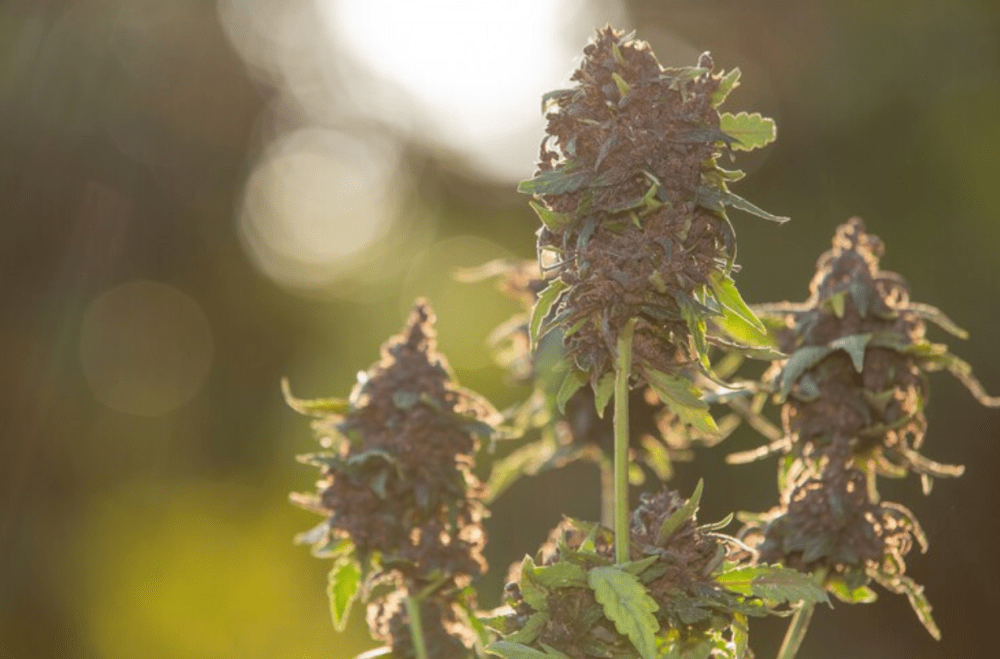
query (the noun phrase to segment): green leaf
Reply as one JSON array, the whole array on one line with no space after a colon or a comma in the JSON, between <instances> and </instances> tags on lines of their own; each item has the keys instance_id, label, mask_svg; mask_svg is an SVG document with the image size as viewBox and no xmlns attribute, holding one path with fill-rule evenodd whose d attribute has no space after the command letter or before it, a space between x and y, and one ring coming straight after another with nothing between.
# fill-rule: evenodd
<instances>
[{"instance_id":1,"label":"green leaf","mask_svg":"<svg viewBox=\"0 0 1000 659\"><path fill-rule=\"evenodd\" d=\"M543 205L533 200L528 204L537 214L545 227L554 233L560 233L570 221L570 217L565 214L550 210Z\"/></svg>"},{"instance_id":2,"label":"green leaf","mask_svg":"<svg viewBox=\"0 0 1000 659\"><path fill-rule=\"evenodd\" d=\"M728 206L739 209L763 219L778 223L786 223L790 218L783 216L778 216L765 211L757 206L737 195L727 192L723 201Z\"/></svg>"},{"instance_id":3,"label":"green leaf","mask_svg":"<svg viewBox=\"0 0 1000 659\"><path fill-rule=\"evenodd\" d=\"M733 89L739 85L739 80L741 73L739 68L734 68L720 78L717 88L710 96L710 102L713 107L719 107L726 99Z\"/></svg>"},{"instance_id":4,"label":"green leaf","mask_svg":"<svg viewBox=\"0 0 1000 659\"><path fill-rule=\"evenodd\" d=\"M607 406L614 391L615 377L614 371L610 371L604 375L594 387L595 405L598 417L603 419L604 413Z\"/></svg>"},{"instance_id":5,"label":"green leaf","mask_svg":"<svg viewBox=\"0 0 1000 659\"><path fill-rule=\"evenodd\" d=\"M902 576L899 580L902 588L906 594L915 613L920 621L935 640L941 640L941 633L935 622L931 613L932 607L929 601L923 593L923 587L914 582L910 577Z\"/></svg>"},{"instance_id":6,"label":"green leaf","mask_svg":"<svg viewBox=\"0 0 1000 659\"><path fill-rule=\"evenodd\" d=\"M618 90L621 97L627 96L630 90L630 85L617 72L612 72L612 78Z\"/></svg>"},{"instance_id":7,"label":"green leaf","mask_svg":"<svg viewBox=\"0 0 1000 659\"><path fill-rule=\"evenodd\" d=\"M550 647L546 647L545 651L538 650L518 643L506 640L502 640L493 643L485 648L486 652L509 659L569 659L566 655Z\"/></svg>"},{"instance_id":8,"label":"green leaf","mask_svg":"<svg viewBox=\"0 0 1000 659\"><path fill-rule=\"evenodd\" d=\"M588 185L593 177L593 173L587 169L578 170L569 165L541 173L534 178L521 182L518 187L519 192L527 194L563 194L576 191Z\"/></svg>"},{"instance_id":9,"label":"green leaf","mask_svg":"<svg viewBox=\"0 0 1000 659\"><path fill-rule=\"evenodd\" d=\"M790 356L783 367L780 378L779 397L783 401L791 391L792 387L802 374L833 352L835 350L828 346L807 346L799 349Z\"/></svg>"},{"instance_id":10,"label":"green leaf","mask_svg":"<svg viewBox=\"0 0 1000 659\"><path fill-rule=\"evenodd\" d=\"M703 490L704 483L703 479L699 479L699 481L692 496L669 517L661 525L657 533L657 544L662 547L677 530L687 521L693 518L698 509Z\"/></svg>"},{"instance_id":11,"label":"green leaf","mask_svg":"<svg viewBox=\"0 0 1000 659\"><path fill-rule=\"evenodd\" d=\"M561 279L556 277L538 296L535 305L532 311L529 323L529 336L532 352L534 350L539 338L538 334L542 323L560 297L563 292L569 286Z\"/></svg>"},{"instance_id":12,"label":"green leaf","mask_svg":"<svg viewBox=\"0 0 1000 659\"><path fill-rule=\"evenodd\" d=\"M829 347L835 350L844 350L850 357L856 372L861 373L863 370L865 351L868 342L872 339L872 334L859 334L842 337L829 343Z\"/></svg>"},{"instance_id":13,"label":"green leaf","mask_svg":"<svg viewBox=\"0 0 1000 659\"><path fill-rule=\"evenodd\" d=\"M327 593L329 598L331 615L334 626L337 631L344 631L350 609L358 594L361 577L360 567L354 557L348 557L337 561L328 575L328 586Z\"/></svg>"},{"instance_id":14,"label":"green leaf","mask_svg":"<svg viewBox=\"0 0 1000 659\"><path fill-rule=\"evenodd\" d=\"M549 619L548 612L538 611L530 615L528 619L520 629L506 636L506 640L517 643L533 643L538 637L544 629Z\"/></svg>"},{"instance_id":15,"label":"green leaf","mask_svg":"<svg viewBox=\"0 0 1000 659\"><path fill-rule=\"evenodd\" d=\"M774 121L757 113L741 112L737 114L725 113L720 114L720 129L738 141L738 143L733 145L733 149L748 151L766 146L776 139L776 126Z\"/></svg>"},{"instance_id":16,"label":"green leaf","mask_svg":"<svg viewBox=\"0 0 1000 659\"><path fill-rule=\"evenodd\" d=\"M905 310L914 313L922 319L936 324L944 330L961 339L968 339L969 335L967 331L960 327L949 318L940 310L928 304L911 302L907 306Z\"/></svg>"},{"instance_id":17,"label":"green leaf","mask_svg":"<svg viewBox=\"0 0 1000 659\"><path fill-rule=\"evenodd\" d=\"M319 417L334 415L340 416L350 411L350 403L344 399L334 398L302 399L297 398L292 394L288 378L282 378L281 383L282 392L287 405L300 414Z\"/></svg>"},{"instance_id":18,"label":"green leaf","mask_svg":"<svg viewBox=\"0 0 1000 659\"><path fill-rule=\"evenodd\" d=\"M574 366L570 367L561 384L556 396L556 401L557 407L560 413L565 413L565 405L574 394L588 382L588 376L586 372L579 369Z\"/></svg>"},{"instance_id":19,"label":"green leaf","mask_svg":"<svg viewBox=\"0 0 1000 659\"><path fill-rule=\"evenodd\" d=\"M735 613L732 627L732 631L735 653L735 659L744 659L748 646L748 622L746 614Z\"/></svg>"},{"instance_id":20,"label":"green leaf","mask_svg":"<svg viewBox=\"0 0 1000 659\"><path fill-rule=\"evenodd\" d=\"M659 607L636 576L612 566L592 568L587 574L588 582L593 591L598 602L602 605L606 617L614 623L618 632L627 636L643 659L657 659L656 636L659 629L659 623L653 614Z\"/></svg>"},{"instance_id":21,"label":"green leaf","mask_svg":"<svg viewBox=\"0 0 1000 659\"><path fill-rule=\"evenodd\" d=\"M715 297L722 306L730 310L743 320L751 325L766 336L766 329L762 322L746 304L731 278L719 271L713 271L710 275L710 282Z\"/></svg>"},{"instance_id":22,"label":"green leaf","mask_svg":"<svg viewBox=\"0 0 1000 659\"><path fill-rule=\"evenodd\" d=\"M548 588L560 588L568 586L586 586L586 573L582 566L564 561L551 565L538 567L533 570L533 578L540 584Z\"/></svg>"},{"instance_id":23,"label":"green leaf","mask_svg":"<svg viewBox=\"0 0 1000 659\"><path fill-rule=\"evenodd\" d=\"M768 568L765 572L753 578L751 582L752 594L766 600L780 602L828 602L828 598L824 590L817 585L811 575L801 573L793 569L774 566L762 566Z\"/></svg>"},{"instance_id":24,"label":"green leaf","mask_svg":"<svg viewBox=\"0 0 1000 659\"><path fill-rule=\"evenodd\" d=\"M675 376L650 368L643 368L642 372L648 384L661 399L682 422L695 428L709 437L717 437L720 432L714 420L708 412L708 403L701 399L699 390L686 378Z\"/></svg>"},{"instance_id":25,"label":"green leaf","mask_svg":"<svg viewBox=\"0 0 1000 659\"><path fill-rule=\"evenodd\" d=\"M862 585L852 589L841 579L834 579L826 583L826 589L836 597L840 601L850 604L865 604L873 602L877 600L877 593L869 587Z\"/></svg>"}]
</instances>

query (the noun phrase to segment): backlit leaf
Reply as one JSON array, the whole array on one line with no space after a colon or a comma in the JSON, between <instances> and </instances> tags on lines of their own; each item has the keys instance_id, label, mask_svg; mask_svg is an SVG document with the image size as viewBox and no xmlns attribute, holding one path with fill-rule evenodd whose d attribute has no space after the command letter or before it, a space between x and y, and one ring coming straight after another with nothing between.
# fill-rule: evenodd
<instances>
[{"instance_id":1,"label":"backlit leaf","mask_svg":"<svg viewBox=\"0 0 1000 659\"><path fill-rule=\"evenodd\" d=\"M350 609L357 596L360 584L361 570L356 560L352 557L338 560L328 575L328 587L327 591L330 603L330 608L333 624L337 631L343 631L346 625Z\"/></svg>"},{"instance_id":2,"label":"backlit leaf","mask_svg":"<svg viewBox=\"0 0 1000 659\"><path fill-rule=\"evenodd\" d=\"M718 107L724 102L733 89L739 85L739 80L741 73L739 68L734 68L719 79L719 83L716 89L710 96L710 102L713 107Z\"/></svg>"},{"instance_id":3,"label":"backlit leaf","mask_svg":"<svg viewBox=\"0 0 1000 659\"><path fill-rule=\"evenodd\" d=\"M606 617L614 623L618 632L628 637L642 659L656 659L657 653L655 634L659 629L659 623L653 614L659 607L636 576L612 566L593 568L587 572L588 583L595 593L595 597L602 606Z\"/></svg>"},{"instance_id":4,"label":"backlit leaf","mask_svg":"<svg viewBox=\"0 0 1000 659\"><path fill-rule=\"evenodd\" d=\"M682 505L668 518L662 523L657 533L657 544L663 546L676 531L687 521L693 518L697 511L703 491L704 483L703 479L699 479L699 481L692 496Z\"/></svg>"},{"instance_id":5,"label":"backlit leaf","mask_svg":"<svg viewBox=\"0 0 1000 659\"><path fill-rule=\"evenodd\" d=\"M720 129L738 141L732 148L747 151L763 147L772 142L776 139L776 126L774 121L757 113L741 112L737 114L725 113L720 114Z\"/></svg>"},{"instance_id":6,"label":"backlit leaf","mask_svg":"<svg viewBox=\"0 0 1000 659\"><path fill-rule=\"evenodd\" d=\"M650 368L644 368L642 371L650 387L682 422L695 428L709 437L717 437L720 432L714 420L708 412L708 403L700 398L700 391L686 378L675 376Z\"/></svg>"},{"instance_id":7,"label":"backlit leaf","mask_svg":"<svg viewBox=\"0 0 1000 659\"><path fill-rule=\"evenodd\" d=\"M538 333L542 323L560 297L563 292L568 286L562 279L556 277L538 296L535 305L532 311L529 323L529 337L533 351L539 339Z\"/></svg>"},{"instance_id":8,"label":"backlit leaf","mask_svg":"<svg viewBox=\"0 0 1000 659\"><path fill-rule=\"evenodd\" d=\"M728 309L766 335L766 330L763 324L746 304L731 278L718 271L713 271L710 276L710 281L713 293L721 305Z\"/></svg>"}]
</instances>

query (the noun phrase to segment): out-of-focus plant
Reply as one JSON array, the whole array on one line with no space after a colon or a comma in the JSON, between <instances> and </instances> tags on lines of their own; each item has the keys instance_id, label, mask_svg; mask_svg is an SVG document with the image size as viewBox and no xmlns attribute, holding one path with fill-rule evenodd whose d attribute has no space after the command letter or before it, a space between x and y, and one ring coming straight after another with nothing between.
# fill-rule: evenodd
<instances>
[{"instance_id":1,"label":"out-of-focus plant","mask_svg":"<svg viewBox=\"0 0 1000 659\"><path fill-rule=\"evenodd\" d=\"M606 27L587 46L571 87L543 96L548 124L535 177L520 185L543 224L537 234L537 262L493 262L462 277L500 276L502 290L522 301L525 308L490 337L511 381L529 388L529 398L502 416L478 397L457 387L435 347L428 304L418 301L406 330L384 346L382 360L362 375L348 399L287 400L297 411L317 417L313 426L326 451L302 458L322 471L317 493L292 498L326 519L299 539L333 561L329 590L334 623L341 628L356 597L368 603L371 633L387 645L376 653L409 659L458 659L495 655L509 659L742 659L750 656L749 618L787 614L793 617L778 659L795 656L817 601L871 602L870 581L908 595L925 626L938 636L921 588L906 575L903 558L914 542L926 548L926 539L910 511L879 499L876 478L919 472L929 493L931 478L960 475L961 468L937 464L919 453L925 430L926 372L945 369L959 377L984 404L1000 404L985 394L965 363L924 338L925 319L963 335L939 310L910 301L904 280L877 268L882 245L855 219L839 229L833 250L821 258L810 300L801 305L763 305L756 314L736 290L736 236L726 211L731 208L783 223L728 189L743 173L720 168L721 157L765 146L775 138L774 122L757 114L718 112L739 79L739 71L717 72L707 53L692 68L661 67L647 44ZM502 607L477 614L471 580L484 572L482 506L524 474L536 474L580 457L602 466L602 523L565 519L541 548L511 569ZM735 462L781 453L779 507L750 517L739 538L721 533L734 516L700 526L696 520L704 482L686 499L662 487L645 492L631 508L628 484L642 482L642 464L662 482L695 444L719 442L742 418L771 440L763 449L733 457ZM518 448L495 464L488 494L469 470L480 439L517 438ZM747 357L773 362L763 382L727 384ZM761 414L770 395L782 406L781 428ZM711 403L729 404L720 424L708 411Z\"/></svg>"}]
</instances>

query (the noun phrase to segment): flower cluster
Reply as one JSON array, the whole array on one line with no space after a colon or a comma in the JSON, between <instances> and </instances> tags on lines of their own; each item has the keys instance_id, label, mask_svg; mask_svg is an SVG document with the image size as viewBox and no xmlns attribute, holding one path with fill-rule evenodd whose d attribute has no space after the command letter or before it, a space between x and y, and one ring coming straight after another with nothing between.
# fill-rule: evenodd
<instances>
[{"instance_id":1,"label":"flower cluster","mask_svg":"<svg viewBox=\"0 0 1000 659\"><path fill-rule=\"evenodd\" d=\"M928 395L927 372L945 369L957 375L986 405L1000 402L985 395L966 363L925 338L927 320L961 337L966 334L934 307L911 301L907 284L900 275L879 269L884 249L881 239L866 232L863 220L854 217L837 229L832 249L820 257L806 303L762 305L758 310L775 328L779 348L790 356L775 363L764 377L781 404L782 434L768 450L786 452L778 478L783 497L780 507L760 517L745 533L758 541L762 560L779 562L824 576L828 588L849 602L868 602L875 596L866 586L871 579L894 592L906 593L931 635L939 636L922 589L906 576L903 557L915 542L926 550L926 540L911 512L899 504L881 501L876 483L879 476L902 477L912 471L920 475L927 493L934 477L959 476L964 468L936 463L919 453L928 427L923 411Z\"/></svg>"},{"instance_id":2,"label":"flower cluster","mask_svg":"<svg viewBox=\"0 0 1000 659\"><path fill-rule=\"evenodd\" d=\"M631 516L631 561L615 564L612 532L602 526L566 519L556 528L534 557L527 557L511 571L506 592L507 607L486 622L505 637L490 648L503 657L529 656L530 648L575 658L685 656L751 657L746 645L747 616L764 616L782 610L789 601L825 599L824 594L805 577L785 568L750 564L750 555L735 539L717 532L732 520L698 526L696 520L701 484L688 501L669 490L644 494Z\"/></svg>"},{"instance_id":3,"label":"flower cluster","mask_svg":"<svg viewBox=\"0 0 1000 659\"><path fill-rule=\"evenodd\" d=\"M731 279L737 241L725 209L732 206L773 220L783 221L730 192L726 184L743 176L720 168L716 162L725 150L758 148L774 140L774 122L757 114L720 114L717 109L737 82L739 70L715 74L712 59L705 53L694 68L662 68L647 45L608 28L599 31L573 78L577 86L545 95L548 124L536 177L521 184L520 191L536 195L532 205L544 223L538 234L539 265L549 282L536 303L529 327L533 340L558 326L566 348L565 376L578 387L589 380L600 401L602 386L610 390L617 341L628 324L635 323L632 347L636 378L648 382L671 408L689 424L707 433L717 432L691 381L690 371L710 371L707 354L709 343L727 343L732 336L749 337L763 329L739 296ZM715 334L706 328L706 317L723 315L725 332Z\"/></svg>"},{"instance_id":4,"label":"flower cluster","mask_svg":"<svg viewBox=\"0 0 1000 659\"><path fill-rule=\"evenodd\" d=\"M432 311L425 301L417 301L406 329L383 346L381 361L362 374L348 400L301 401L290 397L290 404L299 411L319 417L313 426L328 451L300 457L303 462L320 467L322 477L316 494L292 496L293 501L326 517L323 523L300 539L315 545L316 554L337 559L331 577L331 596L343 589L359 588L368 605L373 634L392 645L396 657L412 657L413 645L409 638L408 615L397 593L418 598L426 640L442 650L430 657L458 656L446 647L455 646L454 631L459 627L455 605L470 606L468 582L485 571L482 487L470 470L479 439L490 434L488 422L497 414L480 398L455 386L444 358L435 351ZM341 625L354 591L348 596L334 597L334 609ZM378 595L395 589L397 596ZM344 605L338 617L337 601Z\"/></svg>"}]
</instances>

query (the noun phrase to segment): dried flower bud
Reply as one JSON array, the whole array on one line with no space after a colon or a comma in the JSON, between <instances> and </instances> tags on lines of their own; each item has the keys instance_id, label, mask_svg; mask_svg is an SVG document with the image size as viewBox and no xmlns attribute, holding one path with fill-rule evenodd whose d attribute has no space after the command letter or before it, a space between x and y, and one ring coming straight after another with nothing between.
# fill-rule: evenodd
<instances>
[{"instance_id":1,"label":"dried flower bud","mask_svg":"<svg viewBox=\"0 0 1000 659\"><path fill-rule=\"evenodd\" d=\"M548 125L536 178L522 183L519 190L536 195L532 204L544 224L537 237L542 273L552 278L535 307L529 327L533 340L559 326L568 353L564 367L572 381L589 382L601 400L600 389L609 387L617 341L627 323L636 321L632 350L636 378L647 381L684 422L707 434L719 434L690 380L692 372L709 372L708 345L738 336L750 342L764 330L741 299L730 278L735 257L735 236L725 210L730 205L769 219L783 221L729 192L727 183L743 175L718 168L716 161L725 149L754 149L774 140L774 122L755 114L720 114L716 109L736 83L738 72L714 74L710 57L703 57L695 68L664 69L644 42L625 37L608 27L598 33L573 77L576 87L547 94ZM705 319L715 314L724 318L709 329Z\"/></svg>"}]
</instances>

